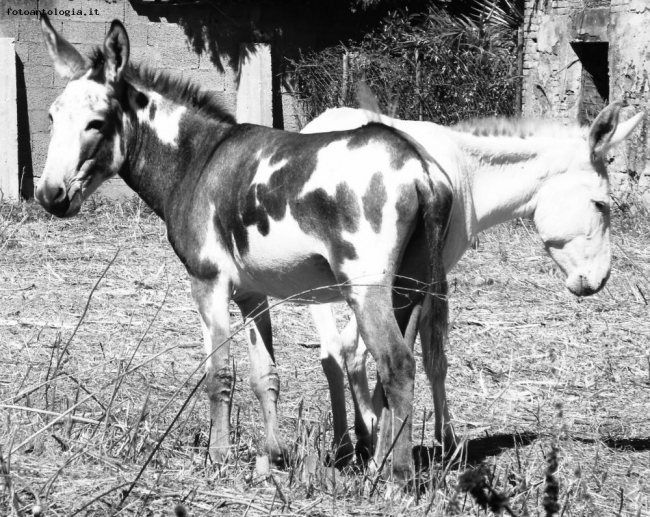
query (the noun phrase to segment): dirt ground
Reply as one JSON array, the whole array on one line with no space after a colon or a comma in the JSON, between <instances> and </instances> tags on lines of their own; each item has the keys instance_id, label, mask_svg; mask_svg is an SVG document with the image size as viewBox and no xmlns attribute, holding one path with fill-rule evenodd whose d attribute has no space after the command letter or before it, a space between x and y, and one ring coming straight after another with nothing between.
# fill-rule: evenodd
<instances>
[{"instance_id":1,"label":"dirt ground","mask_svg":"<svg viewBox=\"0 0 650 517\"><path fill-rule=\"evenodd\" d=\"M199 322L191 299L186 273L166 241L164 225L137 200L120 204L91 200L77 219L55 220L34 204L0 205L0 441L3 479L0 514L40 515L171 515L181 502L189 515L485 515L479 503L503 507L513 515L650 516L650 216L625 209L614 214L613 272L607 288L592 298L577 299L567 291L561 274L544 252L531 223L520 220L486 232L450 275L451 306L448 393L457 431L466 439L456 462L433 461L421 490L391 491L380 481L371 496L372 481L353 468L341 472L324 465L331 450L331 422L327 384L321 369L317 337L306 307L279 303L272 311L276 356L281 377L280 426L295 455L288 470L259 475L255 467L264 440L260 409L249 387L245 336L236 331L232 348L237 380L233 398L233 460L217 469L206 456L208 426L207 401L202 389L191 395L202 374L203 347ZM432 402L421 365L418 367L413 445L433 445ZM241 320L234 305L230 310L234 332ZM350 313L342 306L338 308L341 326ZM467 490L485 496L478 503Z\"/></svg>"}]
</instances>

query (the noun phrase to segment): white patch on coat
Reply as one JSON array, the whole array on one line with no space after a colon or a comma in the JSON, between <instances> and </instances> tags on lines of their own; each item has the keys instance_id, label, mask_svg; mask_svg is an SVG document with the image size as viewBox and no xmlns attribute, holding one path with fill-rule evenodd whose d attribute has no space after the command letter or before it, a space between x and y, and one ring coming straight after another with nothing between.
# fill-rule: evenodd
<instances>
[{"instance_id":1,"label":"white patch on coat","mask_svg":"<svg viewBox=\"0 0 650 517\"><path fill-rule=\"evenodd\" d=\"M79 162L81 156L84 131L89 121L99 114L109 112L110 105L106 87L92 80L80 79L69 83L58 98L52 104L50 111L54 121L45 166L37 188L40 188L47 183L62 183L69 187L77 179Z\"/></svg>"},{"instance_id":2,"label":"white patch on coat","mask_svg":"<svg viewBox=\"0 0 650 517\"><path fill-rule=\"evenodd\" d=\"M348 149L348 141L336 141L318 151L315 170L302 189L301 196L320 188L324 190L328 195L333 196L339 183L345 183L354 191L363 195L367 187L370 176L355 172L385 172L393 170L391 166L391 157L387 148L379 142L374 142L360 148ZM413 177L404 177L404 182L411 181Z\"/></svg>"},{"instance_id":3,"label":"white patch on coat","mask_svg":"<svg viewBox=\"0 0 650 517\"><path fill-rule=\"evenodd\" d=\"M259 184L266 184L270 179L273 173L287 165L288 161L287 159L283 159L276 163L271 166L271 161L273 158L273 156L265 159L260 160L253 182Z\"/></svg>"},{"instance_id":4,"label":"white patch on coat","mask_svg":"<svg viewBox=\"0 0 650 517\"><path fill-rule=\"evenodd\" d=\"M121 165L124 161L125 157L122 151L122 133L116 132L114 137L113 144L113 158L111 166L111 177L117 174Z\"/></svg>"},{"instance_id":5,"label":"white patch on coat","mask_svg":"<svg viewBox=\"0 0 650 517\"><path fill-rule=\"evenodd\" d=\"M199 252L199 260L205 261L218 268L219 274L227 276L231 281L236 282L239 276L239 274L233 258L227 249L221 244L221 239L216 230L214 222L216 210L214 204L209 204L210 214L207 220L206 232L202 246Z\"/></svg>"},{"instance_id":6,"label":"white patch on coat","mask_svg":"<svg viewBox=\"0 0 650 517\"><path fill-rule=\"evenodd\" d=\"M179 106L171 103L163 98L160 94L153 92L145 92L150 101L145 108L137 112L138 121L142 124L148 125L155 133L161 142L167 145L174 147L179 146L177 141L180 131L180 122L182 117L187 110L186 106ZM156 107L153 120L151 120L150 114L153 106Z\"/></svg>"},{"instance_id":7,"label":"white patch on coat","mask_svg":"<svg viewBox=\"0 0 650 517\"><path fill-rule=\"evenodd\" d=\"M260 286L273 297L284 298L301 293L298 299L288 300L302 303L316 301L323 302L340 301L341 297L337 287L334 291L322 288L336 283L330 276L319 268L314 267L314 256L321 255L324 263L329 260L329 251L326 244L316 236L304 233L288 209L285 217L279 221L269 218L269 231L267 235L262 235L255 226L248 226L249 252L243 257L239 258L241 267L246 269L246 275L241 275L241 285L246 286L249 281L258 291Z\"/></svg>"}]
</instances>

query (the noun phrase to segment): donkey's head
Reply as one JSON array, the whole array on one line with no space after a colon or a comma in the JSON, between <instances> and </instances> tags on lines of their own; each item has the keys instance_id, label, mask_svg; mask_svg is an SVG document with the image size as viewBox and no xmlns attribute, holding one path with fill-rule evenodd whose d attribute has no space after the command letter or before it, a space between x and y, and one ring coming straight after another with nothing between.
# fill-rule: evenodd
<instances>
[{"instance_id":1,"label":"donkey's head","mask_svg":"<svg viewBox=\"0 0 650 517\"><path fill-rule=\"evenodd\" d=\"M624 123L619 124L620 101L611 104L600 113L590 128L588 140L573 140L565 146L573 158L569 158L569 166L563 173L552 176L539 190L534 217L535 223L548 252L567 276L566 285L573 294L584 297L598 292L605 284L610 275L611 261L609 180L606 168L606 160L609 150L626 139L643 118L644 114L640 113ZM567 156L559 145L554 160L566 160Z\"/></svg>"},{"instance_id":2,"label":"donkey's head","mask_svg":"<svg viewBox=\"0 0 650 517\"><path fill-rule=\"evenodd\" d=\"M41 19L41 27L48 51L53 60L56 73L70 81L63 92L54 102L49 111L51 126L51 139L44 171L37 187L36 198L47 211L59 217L74 216L79 212L82 202L104 182L119 171L124 161L124 148L122 136L122 113L119 101L129 56L129 42L125 27L118 21L114 21L106 37L100 59L91 66L76 49L54 30L47 17L43 15Z\"/></svg>"}]
</instances>

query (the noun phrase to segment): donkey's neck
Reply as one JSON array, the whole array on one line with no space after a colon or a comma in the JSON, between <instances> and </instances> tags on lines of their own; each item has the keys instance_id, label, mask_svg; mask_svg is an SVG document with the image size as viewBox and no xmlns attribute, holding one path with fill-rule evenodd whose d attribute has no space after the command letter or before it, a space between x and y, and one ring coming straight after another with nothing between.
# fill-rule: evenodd
<instances>
[{"instance_id":1,"label":"donkey's neck","mask_svg":"<svg viewBox=\"0 0 650 517\"><path fill-rule=\"evenodd\" d=\"M569 163L558 158L562 155L570 157L572 155L563 152L570 144L563 140L546 138L480 137L459 133L456 139L467 158L467 173L470 177L471 192L476 217L472 234L476 234L498 224L521 217L533 215L536 204L536 195L546 180L565 171Z\"/></svg>"},{"instance_id":2,"label":"donkey's neck","mask_svg":"<svg viewBox=\"0 0 650 517\"><path fill-rule=\"evenodd\" d=\"M161 218L165 219L166 210L170 196L186 176L202 169L231 125L207 117L186 106L175 103L152 92L140 93L134 90L128 94L131 108L125 115L126 163L120 174L126 182Z\"/></svg>"}]
</instances>

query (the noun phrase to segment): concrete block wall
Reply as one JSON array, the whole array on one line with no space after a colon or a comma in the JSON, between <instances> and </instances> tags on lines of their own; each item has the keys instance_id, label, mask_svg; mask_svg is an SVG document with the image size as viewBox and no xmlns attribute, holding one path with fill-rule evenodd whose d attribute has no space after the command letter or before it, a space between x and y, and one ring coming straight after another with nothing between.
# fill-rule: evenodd
<instances>
[{"instance_id":1,"label":"concrete block wall","mask_svg":"<svg viewBox=\"0 0 650 517\"><path fill-rule=\"evenodd\" d=\"M197 52L193 47L186 29L177 19L166 19L164 9L154 15L138 13L128 0L0 0L0 37L14 38L17 58L19 135L21 142L19 162L28 182L32 178L35 185L43 170L49 143L48 108L67 84L54 73L50 57L43 43L37 16L32 11L45 9L51 11L50 19L55 28L83 54L88 55L96 45L101 44L112 20L118 19L125 23L130 38L131 60L196 81L204 88L216 92L222 99L225 106L236 113L236 71L226 63L221 70L215 65L216 59L207 51ZM110 197L121 197L132 194L119 178L102 187L101 193ZM24 194L31 195L30 188L26 183ZM185 21L192 17L190 13L184 16Z\"/></svg>"},{"instance_id":2,"label":"concrete block wall","mask_svg":"<svg viewBox=\"0 0 650 517\"><path fill-rule=\"evenodd\" d=\"M565 0L541 2L537 0L526 0L525 7L524 78L522 88L523 114L527 116L555 118L569 123L577 121L582 77L582 66L570 43L586 39L594 41L605 41L609 43L609 82L610 101L623 99L625 106L622 115L623 120L643 109L650 115L650 4L647 0L613 0L608 8L585 9L582 0ZM639 131L613 154L614 160L610 166L613 182L619 190L636 189L650 208L650 121L647 117Z\"/></svg>"}]
</instances>

